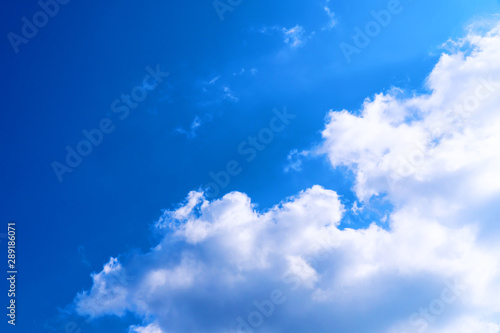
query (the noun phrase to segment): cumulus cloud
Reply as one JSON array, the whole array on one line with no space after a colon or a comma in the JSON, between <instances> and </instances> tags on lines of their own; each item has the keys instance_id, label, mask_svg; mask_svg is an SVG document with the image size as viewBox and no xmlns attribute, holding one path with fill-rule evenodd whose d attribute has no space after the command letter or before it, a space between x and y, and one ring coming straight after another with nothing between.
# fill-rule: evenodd
<instances>
[{"instance_id":1,"label":"cumulus cloud","mask_svg":"<svg viewBox=\"0 0 500 333\"><path fill-rule=\"evenodd\" d=\"M323 136L325 140L322 150L329 158L333 166L345 165L351 167L356 173L356 194L364 200L381 193L398 194L392 197L393 201L413 200L419 194L440 192L444 196L470 195L476 197L498 194L500 182L495 176L499 161L495 152L499 139L497 128L500 115L497 111L500 104L500 67L494 60L500 53L498 32L497 27L484 37L470 36L466 39L473 45L469 55L462 51L443 55L426 81L430 94L406 97L404 93L396 88L385 94L378 94L371 100L365 100L359 117L347 111L330 112ZM461 180L457 186L460 192L449 191L449 187L435 185L450 181L450 176Z\"/></svg>"},{"instance_id":2,"label":"cumulus cloud","mask_svg":"<svg viewBox=\"0 0 500 333\"><path fill-rule=\"evenodd\" d=\"M500 55L500 25L482 36L471 34L455 43L452 53L442 55L426 82L429 94L413 95L395 88L365 101L358 116L345 110L330 113L323 134L324 142L319 151L327 155L332 165L349 167L356 175L355 193L363 201L369 201L373 196L384 195L397 207L391 217L393 236L406 227L414 228L414 232L421 233L424 245L416 256L408 256L416 272L431 269L443 276L448 272L454 272L470 284L468 303L480 308L479 313L498 314L500 303L488 295L499 288L497 271L498 263L495 257L499 247L491 241L491 233L500 231L491 217L498 214L495 207L500 199L500 155L497 150L500 145L500 113L500 65L496 60ZM458 258L454 264L444 262L447 254ZM440 246L448 254L439 253L434 246ZM453 237L466 237L453 245Z\"/></svg>"},{"instance_id":3,"label":"cumulus cloud","mask_svg":"<svg viewBox=\"0 0 500 333\"><path fill-rule=\"evenodd\" d=\"M246 193L234 192L209 202L202 192L192 192L178 208L164 212L154 228L163 235L160 243L147 253L112 258L102 271L93 275L93 288L76 296L75 303L79 315L94 317L133 313L143 318L143 325L130 327L131 332L315 332L338 331L367 332L488 332L500 332L500 286L498 204L500 197L500 130L500 62L500 25L483 35L470 34L461 41L461 47L442 55L426 82L428 93L420 94L393 89L365 101L360 112L330 111L323 133L323 142L314 154L326 155L333 167L349 167L355 176L354 190L361 205L369 205L372 198L382 196L394 206L386 227L373 223L365 229L343 228L342 221L346 210L336 192L316 185L287 199L266 211L259 211Z\"/></svg>"},{"instance_id":4,"label":"cumulus cloud","mask_svg":"<svg viewBox=\"0 0 500 333\"><path fill-rule=\"evenodd\" d=\"M211 331L234 328L237 316L245 316L247 305L251 305L257 295L270 292L272 284L281 284L284 277L297 281L306 289L313 289L319 278L318 273L307 258L317 256L331 246L324 235L336 231L344 210L336 193L316 185L263 213L258 212L246 194L236 192L230 193L218 200L208 202L202 192L191 192L183 205L172 211L166 211L156 225L157 230L165 232L164 240L149 253L130 258L125 265L113 258L101 272L93 275L94 284L90 291L79 294L76 301L79 314L95 317L111 314L122 316L125 311L133 311L147 318L157 318L157 325L170 332L184 332L194 328L198 330ZM124 285L115 276L132 276ZM214 311L220 315L219 322L208 315ZM190 322L189 317L197 318Z\"/></svg>"}]
</instances>

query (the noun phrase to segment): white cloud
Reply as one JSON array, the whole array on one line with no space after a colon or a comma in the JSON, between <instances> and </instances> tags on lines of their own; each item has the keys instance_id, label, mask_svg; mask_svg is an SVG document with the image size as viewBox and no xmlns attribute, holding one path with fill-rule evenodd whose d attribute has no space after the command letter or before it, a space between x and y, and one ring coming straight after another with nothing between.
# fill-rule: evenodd
<instances>
[{"instance_id":1,"label":"white cloud","mask_svg":"<svg viewBox=\"0 0 500 333\"><path fill-rule=\"evenodd\" d=\"M287 164L284 169L285 173L289 172L292 170L297 171L301 171L302 167L303 159L308 157L311 153L308 151L300 151L300 152L296 149L292 149L289 153L287 157Z\"/></svg>"},{"instance_id":2,"label":"white cloud","mask_svg":"<svg viewBox=\"0 0 500 333\"><path fill-rule=\"evenodd\" d=\"M244 74L246 70L244 69L246 68L241 68L238 72L234 72L233 75L234 76L240 76Z\"/></svg>"},{"instance_id":3,"label":"white cloud","mask_svg":"<svg viewBox=\"0 0 500 333\"><path fill-rule=\"evenodd\" d=\"M233 102L238 102L239 100L239 99L230 88L229 86L224 86L223 89L224 93L223 98L229 100Z\"/></svg>"},{"instance_id":4,"label":"white cloud","mask_svg":"<svg viewBox=\"0 0 500 333\"><path fill-rule=\"evenodd\" d=\"M496 323L490 322L472 317L465 317L459 319L455 322L446 327L439 331L445 333L496 333L500 332L500 325Z\"/></svg>"},{"instance_id":5,"label":"white cloud","mask_svg":"<svg viewBox=\"0 0 500 333\"><path fill-rule=\"evenodd\" d=\"M293 48L297 47L302 45L304 41L304 37L305 31L303 27L298 25L297 25L289 29L283 28L282 27L282 31L284 35L284 40L286 44Z\"/></svg>"},{"instance_id":6,"label":"white cloud","mask_svg":"<svg viewBox=\"0 0 500 333\"><path fill-rule=\"evenodd\" d=\"M129 332L130 333L164 333L164 331L156 324L151 324L149 325L144 327L134 326L130 327Z\"/></svg>"},{"instance_id":7,"label":"white cloud","mask_svg":"<svg viewBox=\"0 0 500 333\"><path fill-rule=\"evenodd\" d=\"M220 75L214 77L209 80L205 80L201 81L201 93L202 91L201 99L198 103L198 107L205 108L209 107L211 108L216 107L220 107L221 104L225 102L234 103L238 103L239 99L238 95L232 90L226 80L223 80L222 76ZM233 73L233 76L241 75L246 71L243 69L238 73Z\"/></svg>"},{"instance_id":8,"label":"white cloud","mask_svg":"<svg viewBox=\"0 0 500 333\"><path fill-rule=\"evenodd\" d=\"M414 243L417 233L421 239L421 247L399 244L392 249L399 253L386 256L380 265L388 265L393 258L400 270L413 275L426 271L443 276L453 272L470 286L463 297L474 310L467 311L494 314L500 312L500 303L491 296L499 290L497 244L486 241L486 234L500 231L490 220L497 214L495 207L500 197L500 155L498 151L500 144L500 113L500 63L494 60L500 57L500 25L496 27L484 36L470 35L454 44L460 48L442 56L427 80L428 94L414 95L395 89L365 101L359 117L347 111L331 112L323 134L324 144L319 150L327 155L333 166L347 165L356 175L355 192L362 202L383 193L396 208L391 217L391 234L396 242ZM411 265L407 267L402 263L405 257Z\"/></svg>"},{"instance_id":9,"label":"white cloud","mask_svg":"<svg viewBox=\"0 0 500 333\"><path fill-rule=\"evenodd\" d=\"M303 45L307 39L311 38L314 34L314 32L309 35L306 35L305 30L302 26L298 25L293 26L295 27L287 28L278 26L274 26L270 28L265 27L260 30L261 33L265 33L269 30L273 31L277 31L281 33L283 37L284 43L291 48L295 48L299 47Z\"/></svg>"},{"instance_id":10,"label":"white cloud","mask_svg":"<svg viewBox=\"0 0 500 333\"><path fill-rule=\"evenodd\" d=\"M363 210L363 207L359 207L358 204L357 200L352 206L351 210L353 213L353 214L357 215L358 213L359 212Z\"/></svg>"},{"instance_id":11,"label":"white cloud","mask_svg":"<svg viewBox=\"0 0 500 333\"><path fill-rule=\"evenodd\" d=\"M184 135L189 139L193 139L197 136L197 132L203 123L203 119L198 116L196 116L190 126L188 130L183 129L185 128L180 127L176 128L174 132L179 133ZM209 120L212 117L208 116ZM207 118L207 116L205 116L205 121Z\"/></svg>"},{"instance_id":12,"label":"white cloud","mask_svg":"<svg viewBox=\"0 0 500 333\"><path fill-rule=\"evenodd\" d=\"M328 17L328 22L324 28L321 30L331 30L337 23L335 17L335 15L333 11L332 12L329 6L328 7L329 0L328 0L323 8Z\"/></svg>"},{"instance_id":13,"label":"white cloud","mask_svg":"<svg viewBox=\"0 0 500 333\"><path fill-rule=\"evenodd\" d=\"M365 101L359 116L347 111L330 112L323 134L324 141L317 153L325 154L333 166L348 166L356 176L354 188L360 202L366 207L374 196L383 195L395 208L388 218L388 229L372 224L366 229L345 229L340 226L345 209L334 191L315 186L292 197L264 212L259 211L246 194L233 192L216 201L207 201L201 192L191 192L185 203L175 210L165 212L156 225L157 230L164 233L161 242L147 254L131 254L121 262L113 258L100 273L93 275L94 284L90 290L78 295L75 301L78 313L92 317L112 314L120 316L129 311L144 318L144 327L131 327L138 332L236 332L239 317L251 324L251 314L264 304L276 315L261 315L263 322L258 328L263 332L307 332L344 331L346 327L352 332L413 332L422 324L430 333L467 332L499 332L500 316L500 247L498 240L500 229L496 220L500 195L500 130L500 84L500 25L484 36L470 35L465 39L472 49L465 52L458 50L442 56L427 80L429 93L418 95L395 89ZM287 301L273 304L267 301L277 287ZM443 296L449 288L459 289L459 296L452 300ZM430 311L428 319L420 311ZM436 313L438 304L444 308Z\"/></svg>"},{"instance_id":14,"label":"white cloud","mask_svg":"<svg viewBox=\"0 0 500 333\"><path fill-rule=\"evenodd\" d=\"M207 84L212 85L216 83L220 78L220 75L217 76L213 78L209 81L208 80Z\"/></svg>"},{"instance_id":15,"label":"white cloud","mask_svg":"<svg viewBox=\"0 0 500 333\"><path fill-rule=\"evenodd\" d=\"M103 270L99 273L92 275L93 283L92 291L80 293L77 297L77 312L85 314L92 318L110 314L121 315L125 314L128 307L128 292L127 288L132 278L126 274L121 264L117 258L111 258L109 262L105 264Z\"/></svg>"}]
</instances>

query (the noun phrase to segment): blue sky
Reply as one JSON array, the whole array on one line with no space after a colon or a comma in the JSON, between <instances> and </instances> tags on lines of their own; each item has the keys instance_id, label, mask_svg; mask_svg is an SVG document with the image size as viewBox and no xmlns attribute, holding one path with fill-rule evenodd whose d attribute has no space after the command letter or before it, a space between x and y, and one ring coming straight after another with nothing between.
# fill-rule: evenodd
<instances>
[{"instance_id":1,"label":"blue sky","mask_svg":"<svg viewBox=\"0 0 500 333\"><path fill-rule=\"evenodd\" d=\"M469 281L468 272L437 259L469 251L478 257L466 258L460 262L492 261L495 228L496 181L483 180L496 165L496 154L481 153L496 142L494 137L480 137L478 133L491 133L483 126L496 124L490 98L473 122L442 129L444 136L432 136L430 122L437 122L443 106L462 102L474 88L465 85L488 74L499 75L493 32L500 7L498 0L460 1L401 0L397 6L394 1L290 1L286 2L242 1L219 16L211 1L173 2L84 3L73 1L60 5L35 35L17 44L10 33L22 36L23 25L41 10L40 3L8 2L0 24L5 37L2 44L3 105L0 221L18 220L18 332L64 332L66 324L73 321L82 332L237 332L237 316L247 318L254 299L263 300L276 288L283 288L289 300L258 329L263 332L353 331L358 332L395 332L404 320L439 294L451 272ZM336 252L327 261L308 265L308 254L284 251L307 227L297 205L321 222L339 231L356 230L350 245L332 245ZM428 331L445 332L462 319L498 333L498 303L491 304L475 289L468 294L469 304L456 305L440 317ZM361 244L371 244L374 258L382 249L399 252L397 239L411 243L411 238L396 233L403 229L424 235L430 230L440 237L428 247L429 256L407 267L397 266L405 258L387 259L388 264L359 261L366 255ZM434 152L424 154L431 162L402 180L383 180L391 170L388 152L404 155L402 145L418 141ZM72 171L58 176L53 162L65 164L68 146L74 150L85 137L83 133L101 127L103 120L108 131ZM237 148L270 126L277 112L293 115L250 161ZM252 253L263 262L241 262L220 255L235 250L227 239L240 239L236 229L256 237L252 247L269 249L269 253ZM375 19L371 12L387 11L392 6L399 8L364 47L357 47L352 37ZM230 161L236 161L240 170L216 196L204 199L197 196ZM162 299L146 298L141 290L157 271L179 284L158 292ZM241 221L257 219L258 230L248 231L246 225L220 234L202 226L207 221L224 231L226 219ZM129 295L102 306L97 291L99 284ZM292 270L306 280L295 292L286 291L280 276ZM331 286L324 280L339 281L361 271L369 275L363 281ZM144 99L128 107L122 97L133 92L146 92ZM230 292L215 280L233 275L238 282ZM360 50L347 59L339 45L346 42ZM410 226L413 215L437 225ZM485 188L452 187L468 183L489 185ZM455 248L454 239L470 245L467 251ZM457 56L474 50L480 55L457 60ZM494 277L484 283L484 288L496 288ZM448 208L436 209L425 197ZM380 244L394 236L393 247ZM282 242L279 252L268 244ZM445 273L434 267L438 262L447 269ZM459 139L466 132L476 139ZM2 329L14 330L2 320ZM123 273L132 280L123 284ZM151 73L161 73L157 82ZM361 292L378 287L379 292Z\"/></svg>"}]
</instances>

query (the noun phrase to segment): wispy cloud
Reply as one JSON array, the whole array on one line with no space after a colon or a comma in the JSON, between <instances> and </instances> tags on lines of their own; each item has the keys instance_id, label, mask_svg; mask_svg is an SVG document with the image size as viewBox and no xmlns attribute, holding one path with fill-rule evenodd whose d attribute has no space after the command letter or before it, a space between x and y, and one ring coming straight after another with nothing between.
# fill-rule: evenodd
<instances>
[{"instance_id":1,"label":"wispy cloud","mask_svg":"<svg viewBox=\"0 0 500 333\"><path fill-rule=\"evenodd\" d=\"M85 249L84 246L79 246L78 249L78 254L80 257L80 262L89 267L91 266L88 260L87 260L84 251L85 253Z\"/></svg>"},{"instance_id":2,"label":"wispy cloud","mask_svg":"<svg viewBox=\"0 0 500 333\"><path fill-rule=\"evenodd\" d=\"M241 68L240 71L236 72L233 73L233 76L240 76L244 74L246 70L244 69L246 68Z\"/></svg>"},{"instance_id":3,"label":"wispy cloud","mask_svg":"<svg viewBox=\"0 0 500 333\"><path fill-rule=\"evenodd\" d=\"M251 75L255 75L257 74L257 70L256 68L252 68L248 70L244 68L242 68L238 71L233 73L233 76L237 77L240 76L244 75L246 73Z\"/></svg>"},{"instance_id":4,"label":"wispy cloud","mask_svg":"<svg viewBox=\"0 0 500 333\"><path fill-rule=\"evenodd\" d=\"M203 119L198 116L196 116L191 124L187 130L181 127L176 128L174 132L185 135L188 139L193 139L197 136L197 132L198 130L204 122ZM206 116L205 119L207 118Z\"/></svg>"},{"instance_id":5,"label":"wispy cloud","mask_svg":"<svg viewBox=\"0 0 500 333\"><path fill-rule=\"evenodd\" d=\"M294 27L288 28L277 26L270 27L265 27L260 30L261 33L266 33L269 31L277 31L281 33L285 44L292 48L296 48L302 46L305 42L308 39L314 35L314 32L307 36L305 29L299 25L295 25Z\"/></svg>"},{"instance_id":6,"label":"wispy cloud","mask_svg":"<svg viewBox=\"0 0 500 333\"><path fill-rule=\"evenodd\" d=\"M293 149L288 155L287 158L288 162L284 169L284 172L287 173L293 170L296 171L301 171L302 167L303 159L309 156L311 152L307 151L300 151L300 153L297 149Z\"/></svg>"},{"instance_id":7,"label":"wispy cloud","mask_svg":"<svg viewBox=\"0 0 500 333\"><path fill-rule=\"evenodd\" d=\"M331 30L337 23L334 12L332 11L328 5L328 3L331 1L327 0L325 5L323 8L328 17L328 22L326 26L321 29L324 30Z\"/></svg>"},{"instance_id":8,"label":"wispy cloud","mask_svg":"<svg viewBox=\"0 0 500 333\"><path fill-rule=\"evenodd\" d=\"M284 35L284 40L286 44L293 48L301 46L304 42L304 37L305 31L303 27L298 25L297 25L289 29L283 28L282 27L282 31Z\"/></svg>"},{"instance_id":9,"label":"wispy cloud","mask_svg":"<svg viewBox=\"0 0 500 333\"><path fill-rule=\"evenodd\" d=\"M217 76L213 78L209 81L208 82L209 85L213 85L214 84L220 79L220 75Z\"/></svg>"},{"instance_id":10,"label":"wispy cloud","mask_svg":"<svg viewBox=\"0 0 500 333\"><path fill-rule=\"evenodd\" d=\"M224 86L223 88L224 96L223 94L224 99L230 100L230 101L234 102L238 102L239 100L239 99L230 88L229 86Z\"/></svg>"},{"instance_id":11,"label":"wispy cloud","mask_svg":"<svg viewBox=\"0 0 500 333\"><path fill-rule=\"evenodd\" d=\"M232 90L229 84L228 79L223 76L225 75L217 75L208 80L206 79L200 81L202 94L200 95L200 99L196 106L203 108L211 107L213 106L222 104L224 102L237 103L239 100L238 94ZM229 75L230 79L236 76L242 75L247 71L242 67L239 72L234 72L233 75Z\"/></svg>"}]
</instances>

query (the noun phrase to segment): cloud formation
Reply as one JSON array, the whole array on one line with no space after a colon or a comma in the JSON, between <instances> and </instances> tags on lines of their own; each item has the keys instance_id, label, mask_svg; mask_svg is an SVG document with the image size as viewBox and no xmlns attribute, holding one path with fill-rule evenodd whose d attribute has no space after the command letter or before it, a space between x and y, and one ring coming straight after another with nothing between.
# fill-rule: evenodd
<instances>
[{"instance_id":1,"label":"cloud formation","mask_svg":"<svg viewBox=\"0 0 500 333\"><path fill-rule=\"evenodd\" d=\"M386 227L373 223L366 229L343 228L341 223L346 211L336 192L317 185L283 201L267 211L259 211L246 194L234 191L217 200L208 201L202 192L193 191L178 208L164 212L154 228L163 235L161 242L148 253L112 258L102 271L93 275L93 287L76 296L75 303L79 315L94 317L132 312L144 319L143 325L130 327L131 332L165 333L188 332L321 332L332 331L377 332L491 333L500 332L500 286L498 204L500 197L500 130L500 62L500 29L499 25L483 35L470 34L457 42L451 53L442 55L426 82L428 93L420 94L393 89L365 101L359 113L344 111L330 111L323 133L323 142L314 154L324 154L334 167L347 166L355 173L354 190L360 202L369 205L372 198L382 197L394 206Z\"/></svg>"},{"instance_id":2,"label":"cloud formation","mask_svg":"<svg viewBox=\"0 0 500 333\"><path fill-rule=\"evenodd\" d=\"M331 10L328 4L329 4L330 0L327 0L325 5L323 8L325 12L328 17L328 22L324 28L321 29L323 30L331 30L337 23L336 21L334 12Z\"/></svg>"},{"instance_id":3,"label":"cloud formation","mask_svg":"<svg viewBox=\"0 0 500 333\"><path fill-rule=\"evenodd\" d=\"M188 139L192 139L196 137L197 135L197 131L199 128L203 123L202 119L198 116L195 116L195 117L191 124L188 131L181 127L176 128L175 132L178 133L185 135Z\"/></svg>"},{"instance_id":4,"label":"cloud formation","mask_svg":"<svg viewBox=\"0 0 500 333\"><path fill-rule=\"evenodd\" d=\"M293 49L299 47L303 45L307 39L311 38L314 34L314 32L309 35L306 35L306 31L301 25L296 25L290 28L280 27L282 26L265 27L260 30L261 33L266 33L270 30L271 31L277 31L282 34L284 43Z\"/></svg>"},{"instance_id":5,"label":"cloud formation","mask_svg":"<svg viewBox=\"0 0 500 333\"><path fill-rule=\"evenodd\" d=\"M304 41L304 37L305 31L303 27L298 25L297 25L289 29L283 28L282 27L282 32L284 36L284 40L286 44L293 48L297 47L302 45Z\"/></svg>"}]
</instances>

